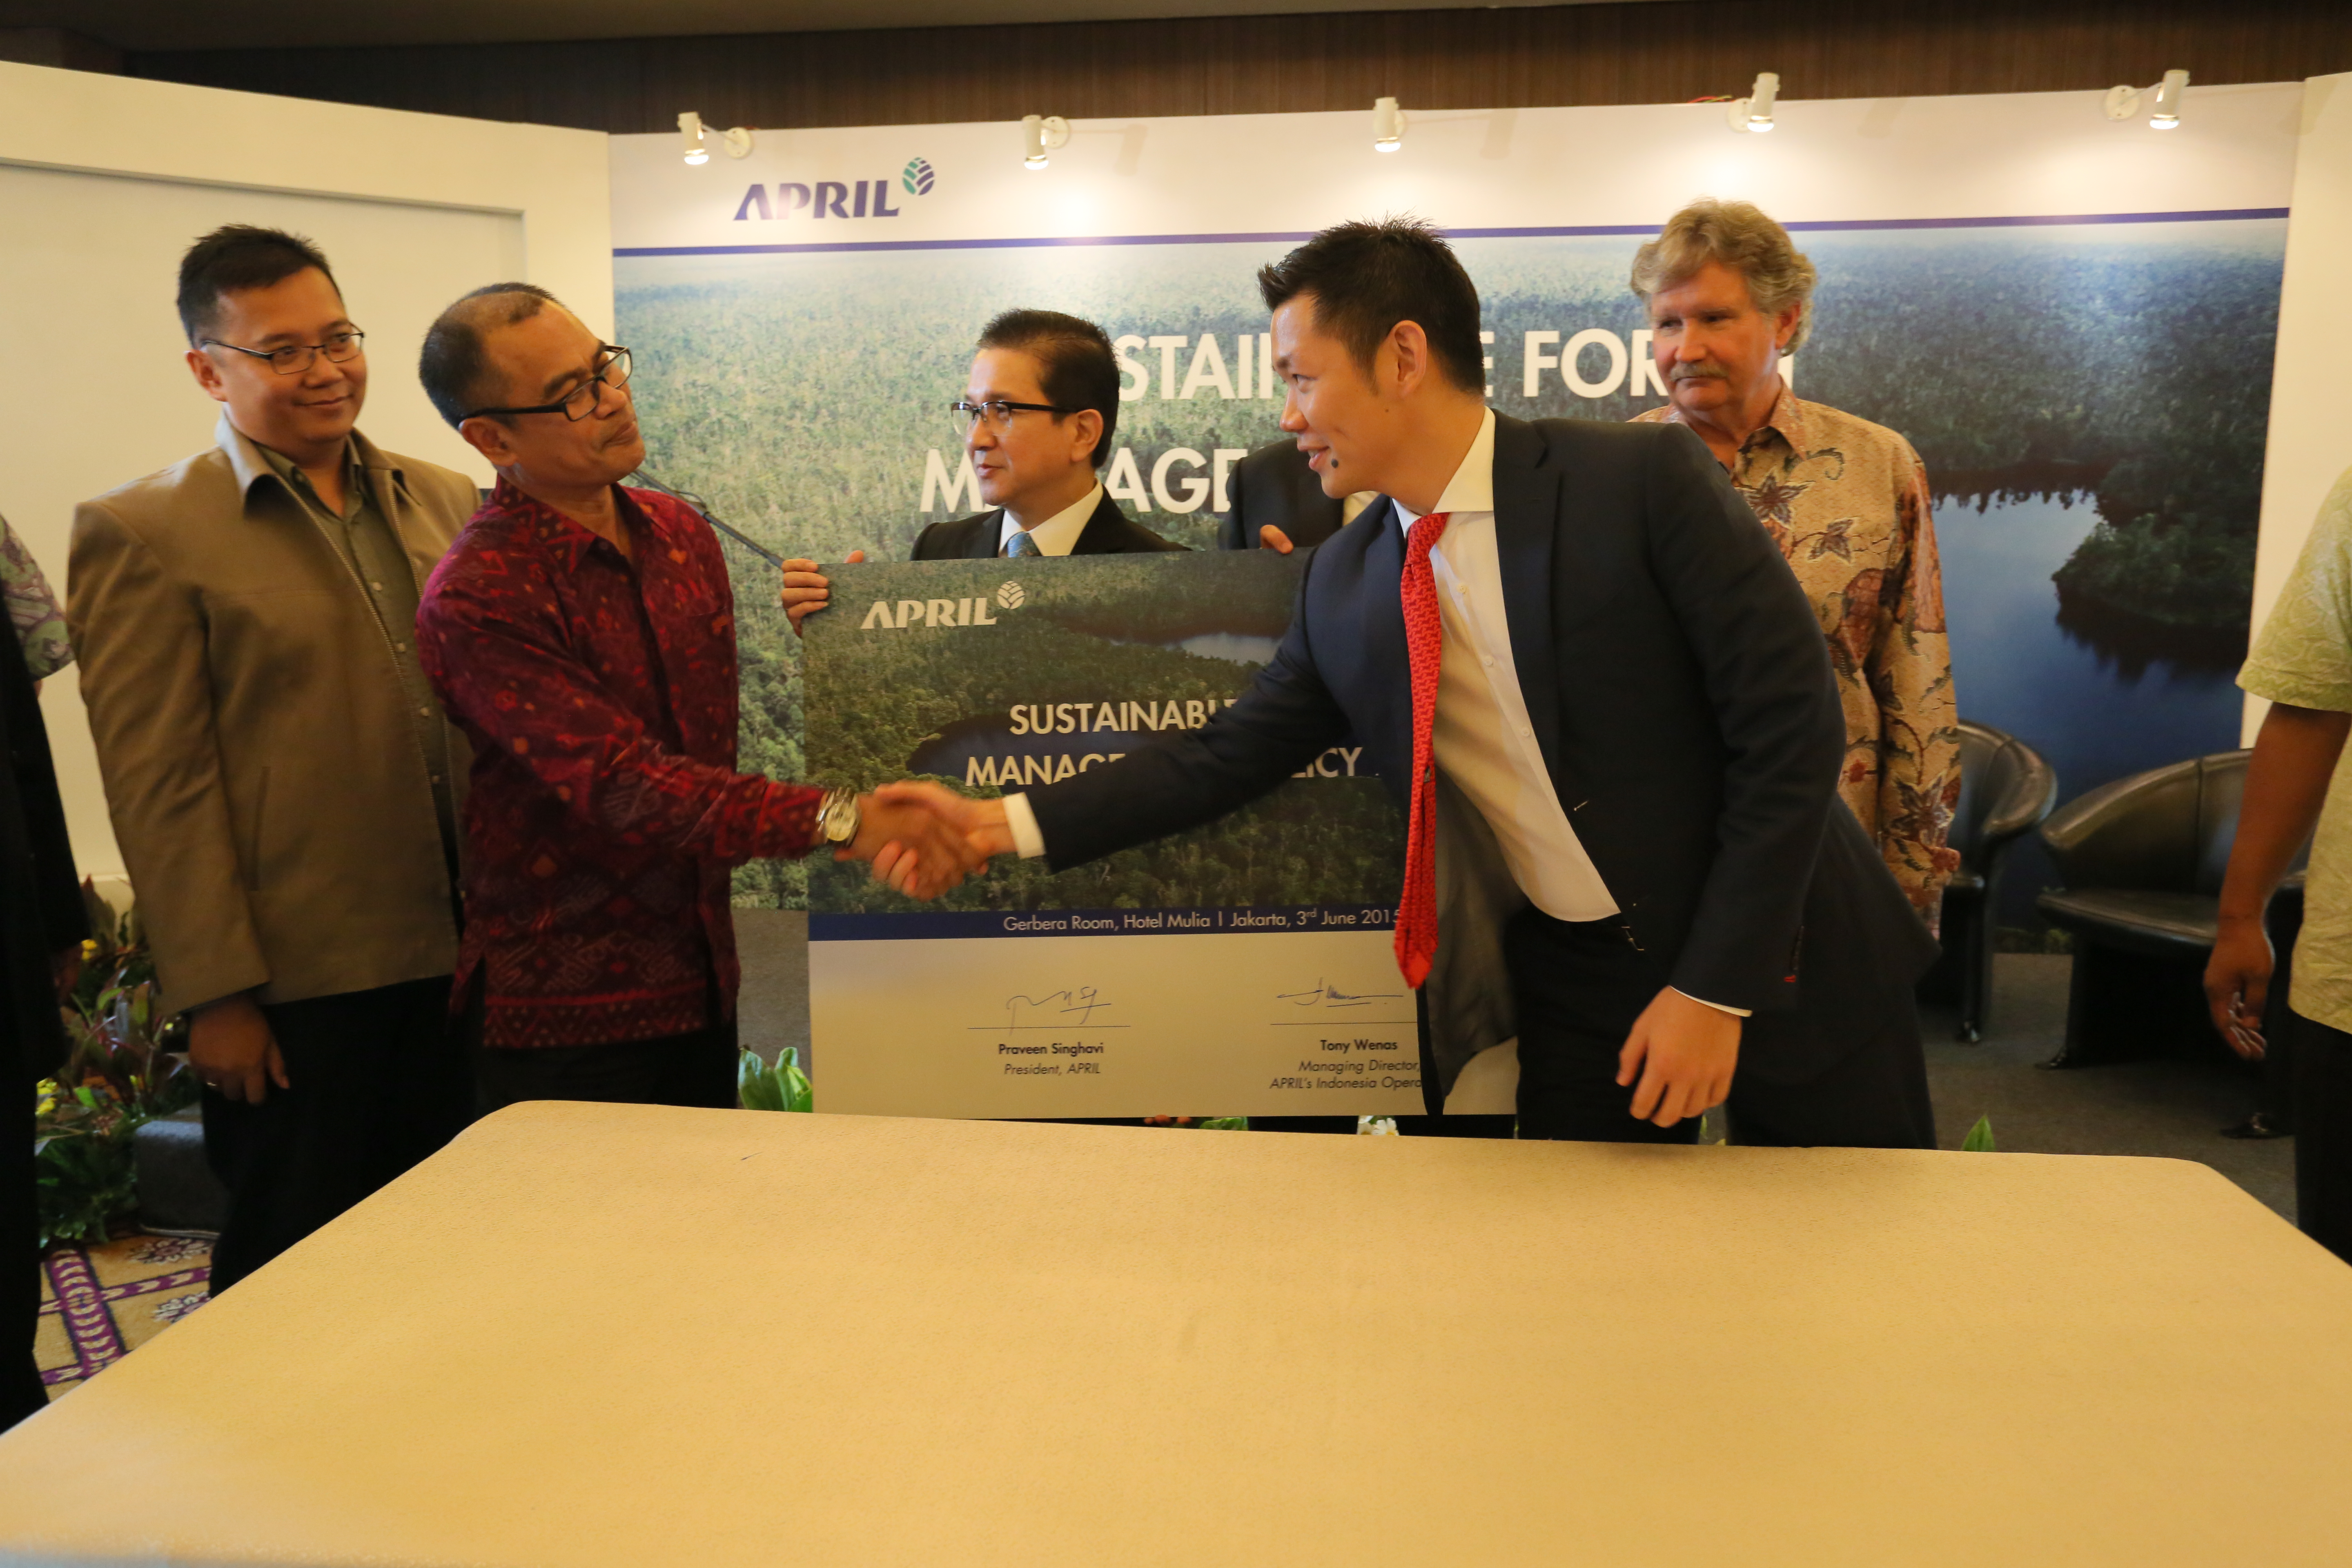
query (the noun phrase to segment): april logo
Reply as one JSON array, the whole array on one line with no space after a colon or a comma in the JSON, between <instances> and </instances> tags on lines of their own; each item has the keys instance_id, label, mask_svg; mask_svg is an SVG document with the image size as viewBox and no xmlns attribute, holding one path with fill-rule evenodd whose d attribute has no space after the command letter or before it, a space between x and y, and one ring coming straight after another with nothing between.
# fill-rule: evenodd
<instances>
[{"instance_id":1,"label":"april logo","mask_svg":"<svg viewBox=\"0 0 2352 1568\"><path fill-rule=\"evenodd\" d=\"M1000 586L996 595L997 603L1005 609L1017 608L1023 604L1024 597L1024 591L1018 583L1008 581Z\"/></svg>"},{"instance_id":2,"label":"april logo","mask_svg":"<svg viewBox=\"0 0 2352 1568\"><path fill-rule=\"evenodd\" d=\"M734 216L734 221L844 218L896 218L903 209L891 205L891 181L886 178L856 181L779 182L772 187L764 183L751 184L744 193ZM898 181L907 195L919 196L929 195L938 177L931 163L919 156L907 163Z\"/></svg>"}]
</instances>

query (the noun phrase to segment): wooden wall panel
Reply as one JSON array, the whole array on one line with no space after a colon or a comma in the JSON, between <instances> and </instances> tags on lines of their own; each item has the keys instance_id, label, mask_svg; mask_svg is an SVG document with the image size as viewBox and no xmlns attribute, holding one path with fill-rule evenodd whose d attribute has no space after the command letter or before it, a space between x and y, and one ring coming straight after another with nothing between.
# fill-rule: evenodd
<instances>
[{"instance_id":1,"label":"wooden wall panel","mask_svg":"<svg viewBox=\"0 0 2352 1568\"><path fill-rule=\"evenodd\" d=\"M772 127L1003 121L1032 111L1083 118L1366 109L1379 94L1397 95L1409 110L1677 101L1714 93L1741 94L1758 69L1777 69L1790 99L2051 90L2151 82L2173 66L2207 83L2291 79L2352 68L2352 0L1969 0L1924 5L1909 0L1663 0L1654 3L391 48L198 51L129 55L127 71L157 79L429 111L629 132L667 130L688 107L714 124Z\"/></svg>"}]
</instances>

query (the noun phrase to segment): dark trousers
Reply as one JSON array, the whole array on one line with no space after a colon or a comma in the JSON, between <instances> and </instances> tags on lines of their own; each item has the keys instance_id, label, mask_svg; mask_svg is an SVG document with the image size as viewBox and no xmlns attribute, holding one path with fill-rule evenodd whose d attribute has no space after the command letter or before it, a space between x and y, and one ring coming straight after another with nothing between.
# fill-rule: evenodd
<instances>
[{"instance_id":1,"label":"dark trousers","mask_svg":"<svg viewBox=\"0 0 2352 1568\"><path fill-rule=\"evenodd\" d=\"M1664 964L1632 945L1620 921L1561 922L1529 908L1514 919L1506 939L1519 1024L1518 1135L1523 1138L1675 1143L1695 1142L1699 1127L1696 1117L1664 1129L1630 1114L1635 1085L1618 1085L1619 1053L1635 1020L1668 983ZM1822 1071L1799 1084L1767 1083L1742 1059L1727 1103L1733 1142L1749 1145L1933 1148L1935 1131L1916 1017L1906 1009Z\"/></svg>"},{"instance_id":2,"label":"dark trousers","mask_svg":"<svg viewBox=\"0 0 2352 1568\"><path fill-rule=\"evenodd\" d=\"M2352 1262L2352 1035L2296 1015L2293 1055L2293 1094L2298 1224L2306 1235L2347 1262Z\"/></svg>"},{"instance_id":3,"label":"dark trousers","mask_svg":"<svg viewBox=\"0 0 2352 1568\"><path fill-rule=\"evenodd\" d=\"M259 1105L233 1101L208 1089L203 1097L206 1160L230 1194L227 1216L213 1254L211 1291L218 1294L442 1147L470 1120L471 1089L463 1045L448 1016L450 980L446 976L364 991L266 1005L262 1008L285 1063L289 1088L271 1087Z\"/></svg>"},{"instance_id":4,"label":"dark trousers","mask_svg":"<svg viewBox=\"0 0 2352 1568\"><path fill-rule=\"evenodd\" d=\"M5 1139L6 1150L0 1156L0 1256L16 1260L0 1271L0 1431L39 1410L46 1403L46 1391L39 1375L33 1348L40 1294L37 1201L33 1149L35 1091L32 1086L9 1073L13 1092L19 1096L19 1110L5 1119L20 1131ZM0 1041L1 1051L14 1043ZM15 1060L12 1051L0 1060Z\"/></svg>"},{"instance_id":5,"label":"dark trousers","mask_svg":"<svg viewBox=\"0 0 2352 1568\"><path fill-rule=\"evenodd\" d=\"M737 1022L730 1019L701 1029L655 1038L568 1047L478 1047L474 1058L478 1111L484 1116L514 1103L541 1100L651 1104L727 1109L738 1106L737 1074L740 1054ZM478 1021L471 1033L479 1040Z\"/></svg>"}]
</instances>

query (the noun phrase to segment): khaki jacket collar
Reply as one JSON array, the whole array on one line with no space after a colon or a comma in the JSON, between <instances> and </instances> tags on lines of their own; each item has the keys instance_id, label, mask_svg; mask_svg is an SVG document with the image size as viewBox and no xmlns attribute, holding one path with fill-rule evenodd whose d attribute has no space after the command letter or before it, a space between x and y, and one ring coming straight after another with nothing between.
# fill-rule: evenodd
<instances>
[{"instance_id":1,"label":"khaki jacket collar","mask_svg":"<svg viewBox=\"0 0 2352 1568\"><path fill-rule=\"evenodd\" d=\"M255 485L265 479L283 484L257 443L236 427L225 407L216 422L215 442L229 461L240 495L249 500ZM387 520L396 528L400 522L392 502L394 492L406 494L405 474L396 461L354 428L351 437L353 452Z\"/></svg>"}]
</instances>

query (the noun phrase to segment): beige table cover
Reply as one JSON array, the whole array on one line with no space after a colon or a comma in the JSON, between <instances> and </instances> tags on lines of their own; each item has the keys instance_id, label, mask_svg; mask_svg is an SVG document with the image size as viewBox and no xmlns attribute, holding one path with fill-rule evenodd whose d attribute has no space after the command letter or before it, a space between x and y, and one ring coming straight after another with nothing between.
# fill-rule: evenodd
<instances>
[{"instance_id":1,"label":"beige table cover","mask_svg":"<svg viewBox=\"0 0 2352 1568\"><path fill-rule=\"evenodd\" d=\"M1637 1147L1181 1131L541 1104L512 1109L0 1441L0 1560L362 1564L1655 1564L2283 1565L2352 1563L2352 1273L2205 1167L2150 1159Z\"/></svg>"}]
</instances>

